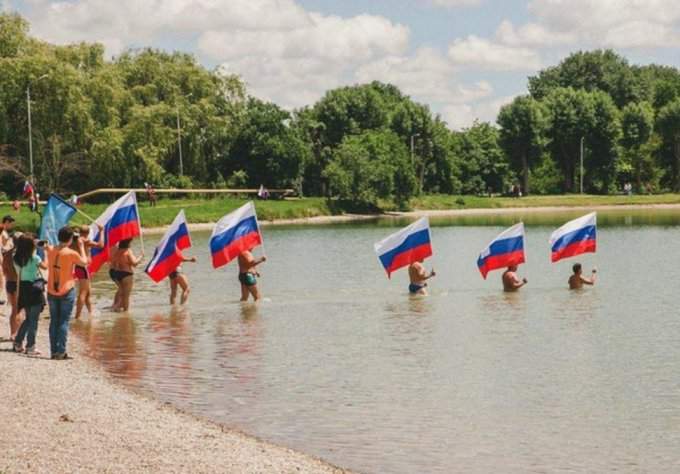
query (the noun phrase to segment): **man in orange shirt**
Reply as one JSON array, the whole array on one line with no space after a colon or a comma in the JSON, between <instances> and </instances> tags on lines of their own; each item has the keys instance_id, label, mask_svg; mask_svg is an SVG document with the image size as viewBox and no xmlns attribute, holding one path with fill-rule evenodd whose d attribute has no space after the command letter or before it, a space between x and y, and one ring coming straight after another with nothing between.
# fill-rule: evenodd
<instances>
[{"instance_id":1,"label":"man in orange shirt","mask_svg":"<svg viewBox=\"0 0 680 474\"><path fill-rule=\"evenodd\" d=\"M70 358L66 352L66 346L70 319L75 302L75 289L74 266L79 265L85 267L89 264L82 239L78 238L77 252L69 248L73 241L73 230L69 227L64 227L58 231L59 246L48 246L48 301L50 313L50 324L49 333L52 359L61 360Z\"/></svg>"}]
</instances>

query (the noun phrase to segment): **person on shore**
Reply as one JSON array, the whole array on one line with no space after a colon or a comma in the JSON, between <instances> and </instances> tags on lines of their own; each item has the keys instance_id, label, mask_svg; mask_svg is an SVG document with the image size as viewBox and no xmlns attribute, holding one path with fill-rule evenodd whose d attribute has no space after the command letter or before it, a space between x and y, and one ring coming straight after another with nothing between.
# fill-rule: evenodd
<instances>
[{"instance_id":1,"label":"person on shore","mask_svg":"<svg viewBox=\"0 0 680 474\"><path fill-rule=\"evenodd\" d=\"M4 258L4 254L12 248L12 241L11 234L15 220L11 215L4 216L0 225L0 266ZM4 272L0 272L0 292L2 292L5 287L5 277ZM9 296L5 298L0 298L0 305L5 304Z\"/></svg>"},{"instance_id":2,"label":"person on shore","mask_svg":"<svg viewBox=\"0 0 680 474\"><path fill-rule=\"evenodd\" d=\"M132 239L127 239L119 242L116 248L111 249L111 268L109 273L111 278L117 286L117 291L114 299L114 303L111 309L116 312L124 312L129 310L130 302L130 298L133 286L133 282L134 268L140 264L144 256L143 252L139 257L135 256L130 248Z\"/></svg>"},{"instance_id":3,"label":"person on shore","mask_svg":"<svg viewBox=\"0 0 680 474\"><path fill-rule=\"evenodd\" d=\"M48 302L50 314L50 328L49 332L50 338L51 358L58 360L68 359L69 357L66 351L69 323L75 302L75 288L74 269L76 265L87 266L88 262L83 242L78 238L78 252L71 249L74 236L71 227L62 227L58 233L59 244L55 246L48 246Z\"/></svg>"},{"instance_id":4,"label":"person on shore","mask_svg":"<svg viewBox=\"0 0 680 474\"><path fill-rule=\"evenodd\" d=\"M35 340L38 327L39 317L46 303L44 295L44 289L45 281L40 269L46 270L47 266L36 253L36 238L31 234L24 234L16 240L16 248L13 258L13 265L19 280L19 285L17 293L17 311L25 310L25 318L18 331L15 339L13 348L15 352L23 352L23 342L25 337L27 342L25 353L29 356L40 356L41 354L35 347Z\"/></svg>"},{"instance_id":5,"label":"person on shore","mask_svg":"<svg viewBox=\"0 0 680 474\"><path fill-rule=\"evenodd\" d=\"M91 299L91 288L90 275L87 266L76 265L74 272L75 277L78 281L78 293L77 297L75 318L79 319L82 313L83 308L86 307L90 316L93 314ZM89 239L90 226L80 226L77 230L77 234L74 233L74 241L71 248L77 252L79 241L82 241L88 262L91 260L91 248L104 248L104 237L103 226L96 224L99 228L99 240L95 242ZM79 237L79 240L75 239Z\"/></svg>"},{"instance_id":6,"label":"person on shore","mask_svg":"<svg viewBox=\"0 0 680 474\"><path fill-rule=\"evenodd\" d=\"M239 274L238 278L241 285L241 297L240 301L244 302L248 300L249 296L252 295L254 301L258 301L261 297L257 285L257 281L256 277L260 276L256 269L258 265L266 261L266 257L263 256L256 260L250 251L243 251L238 257Z\"/></svg>"},{"instance_id":7,"label":"person on shore","mask_svg":"<svg viewBox=\"0 0 680 474\"><path fill-rule=\"evenodd\" d=\"M17 275L13 264L14 248L10 248L9 250L2 252L2 273L4 280L4 287L6 294L6 301L9 308L9 323L10 335L9 340L14 341L19 327L19 318L17 308Z\"/></svg>"},{"instance_id":8,"label":"person on shore","mask_svg":"<svg viewBox=\"0 0 680 474\"><path fill-rule=\"evenodd\" d=\"M520 280L519 276L517 275L518 265L510 265L507 269L502 275L502 279L504 291L509 292L513 292L517 291L528 283L528 279L524 278Z\"/></svg>"},{"instance_id":9,"label":"person on shore","mask_svg":"<svg viewBox=\"0 0 680 474\"><path fill-rule=\"evenodd\" d=\"M428 286L427 281L436 275L435 271L433 270L428 274L421 260L410 264L408 269L410 281L409 288L409 293L412 295L427 295L426 287Z\"/></svg>"},{"instance_id":10,"label":"person on shore","mask_svg":"<svg viewBox=\"0 0 680 474\"><path fill-rule=\"evenodd\" d=\"M571 290L580 289L585 285L589 285L591 286L595 284L596 278L597 269L593 268L590 278L583 276L582 264L577 263L572 266L573 272L568 281L569 287Z\"/></svg>"},{"instance_id":11,"label":"person on shore","mask_svg":"<svg viewBox=\"0 0 680 474\"><path fill-rule=\"evenodd\" d=\"M170 304L175 305L178 288L182 288L182 294L180 300L180 304L184 305L187 301L190 293L190 289L187 276L182 272L182 268L180 264L169 276L171 293L170 294ZM195 263L197 261L196 257L186 258L182 256L182 263L188 262Z\"/></svg>"}]
</instances>

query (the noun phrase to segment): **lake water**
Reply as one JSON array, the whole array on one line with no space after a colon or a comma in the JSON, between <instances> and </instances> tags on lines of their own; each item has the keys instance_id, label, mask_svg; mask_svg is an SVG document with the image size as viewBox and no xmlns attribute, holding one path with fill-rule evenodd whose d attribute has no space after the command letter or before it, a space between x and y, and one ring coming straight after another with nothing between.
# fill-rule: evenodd
<instances>
[{"instance_id":1,"label":"lake water","mask_svg":"<svg viewBox=\"0 0 680 474\"><path fill-rule=\"evenodd\" d=\"M240 304L235 266L217 272L209 269L208 234L193 234L198 264L184 266L194 289L188 307L174 310L167 305L168 283L157 285L138 274L131 315L103 314L73 324L73 331L111 374L126 384L186 410L286 446L316 455L336 464L369 473L536 472L573 471L680 472L680 316L678 306L680 283L680 212L599 213L598 254L551 264L547 238L556 225L583 212L527 217L527 263L519 271L530 283L518 294L503 294L498 271L484 281L475 267L480 249L519 216L469 218L436 222L432 234L435 256L427 263L438 271L428 298L409 298L403 270L388 280L377 261L372 245L404 222L384 221L376 224L263 229L269 261L262 267L261 288L267 299L260 304ZM598 286L577 293L565 289L571 266L578 259L588 271L595 264L599 270ZM100 306L111 300L113 285L102 277L95 284ZM154 246L159 237L147 239L147 248Z\"/></svg>"}]
</instances>

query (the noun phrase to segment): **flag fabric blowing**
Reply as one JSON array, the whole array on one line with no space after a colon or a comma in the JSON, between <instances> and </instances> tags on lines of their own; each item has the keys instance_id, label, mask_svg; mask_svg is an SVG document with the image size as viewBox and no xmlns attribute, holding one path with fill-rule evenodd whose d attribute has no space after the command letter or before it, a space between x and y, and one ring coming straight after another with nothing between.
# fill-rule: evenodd
<instances>
[{"instance_id":1,"label":"flag fabric blowing","mask_svg":"<svg viewBox=\"0 0 680 474\"><path fill-rule=\"evenodd\" d=\"M374 244L374 248L377 255L388 276L391 277L391 273L410 264L424 259L432 255L429 221L427 217L423 217L405 228L391 235L379 242Z\"/></svg>"},{"instance_id":2,"label":"flag fabric blowing","mask_svg":"<svg viewBox=\"0 0 680 474\"><path fill-rule=\"evenodd\" d=\"M39 237L41 240L45 240L51 245L58 245L58 233L61 228L67 225L71 218L76 213L76 209L66 201L55 194L51 194L48 199L41 222Z\"/></svg>"},{"instance_id":3,"label":"flag fabric blowing","mask_svg":"<svg viewBox=\"0 0 680 474\"><path fill-rule=\"evenodd\" d=\"M551 259L553 263L563 259L586 253L594 253L596 250L596 213L592 213L568 222L552 233L549 241L551 248Z\"/></svg>"},{"instance_id":4,"label":"flag fabric blowing","mask_svg":"<svg viewBox=\"0 0 680 474\"><path fill-rule=\"evenodd\" d=\"M478 269L485 280L489 271L525 263L524 240L524 223L518 223L499 234L481 253L477 261Z\"/></svg>"},{"instance_id":5,"label":"flag fabric blowing","mask_svg":"<svg viewBox=\"0 0 680 474\"><path fill-rule=\"evenodd\" d=\"M152 258L145 269L145 271L154 282L158 283L169 276L182 263L183 257L181 251L191 247L191 241L184 211L185 210L181 210L176 217L168 229L155 250Z\"/></svg>"},{"instance_id":6,"label":"flag fabric blowing","mask_svg":"<svg viewBox=\"0 0 680 474\"><path fill-rule=\"evenodd\" d=\"M210 249L214 268L219 268L227 264L241 253L252 249L262 244L262 238L258 223L254 203L251 201L219 220L214 229L210 241Z\"/></svg>"},{"instance_id":7,"label":"flag fabric blowing","mask_svg":"<svg viewBox=\"0 0 680 474\"><path fill-rule=\"evenodd\" d=\"M120 241L139 236L141 233L141 228L137 203L136 195L134 191L130 191L119 199L105 210L103 214L99 216L91 226L90 234L92 241L99 241L99 229L96 224L101 225L104 229L104 240L105 244L104 249L92 248L91 253L92 257L89 269L91 273L97 272L103 264L107 262L109 258L109 249Z\"/></svg>"}]
</instances>

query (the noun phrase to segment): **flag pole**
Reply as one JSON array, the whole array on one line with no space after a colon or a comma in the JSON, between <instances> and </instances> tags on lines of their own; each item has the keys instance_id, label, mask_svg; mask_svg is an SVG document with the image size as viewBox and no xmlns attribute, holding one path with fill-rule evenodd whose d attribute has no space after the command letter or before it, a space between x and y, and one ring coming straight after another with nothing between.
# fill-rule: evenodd
<instances>
[{"instance_id":1,"label":"flag pole","mask_svg":"<svg viewBox=\"0 0 680 474\"><path fill-rule=\"evenodd\" d=\"M141 223L141 212L140 214L137 198L136 193L137 192L133 191L132 192L135 198L135 205L137 212L139 229L140 233L140 242L143 255L144 253L145 255L145 248L144 244L143 231Z\"/></svg>"},{"instance_id":2,"label":"flag pole","mask_svg":"<svg viewBox=\"0 0 680 474\"><path fill-rule=\"evenodd\" d=\"M97 221L76 207L74 205L74 209L79 213L89 220L91 223L95 223Z\"/></svg>"},{"instance_id":3,"label":"flag pole","mask_svg":"<svg viewBox=\"0 0 680 474\"><path fill-rule=\"evenodd\" d=\"M263 256L266 257L266 250L265 248L263 235L260 227L259 222L257 215L256 208L255 210L255 214L256 224L261 237L261 244ZM255 208L254 202L253 204L253 208Z\"/></svg>"}]
</instances>

